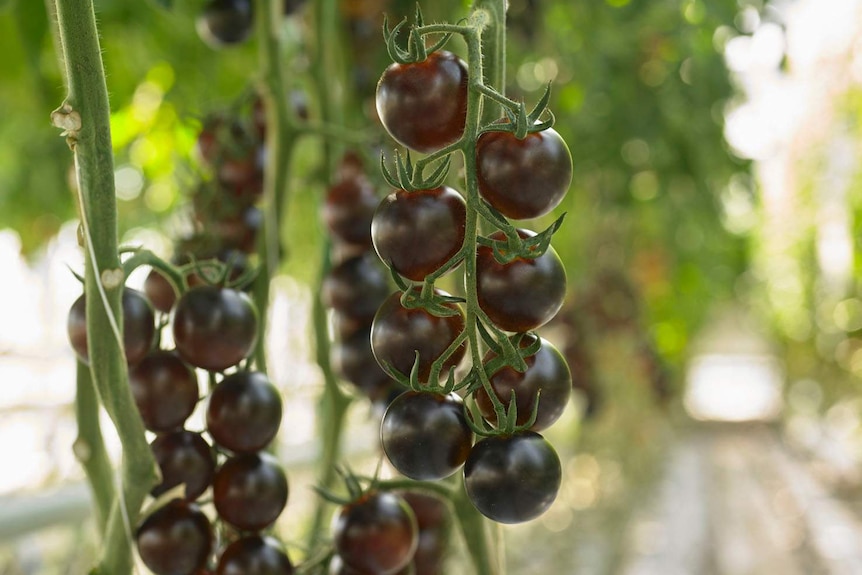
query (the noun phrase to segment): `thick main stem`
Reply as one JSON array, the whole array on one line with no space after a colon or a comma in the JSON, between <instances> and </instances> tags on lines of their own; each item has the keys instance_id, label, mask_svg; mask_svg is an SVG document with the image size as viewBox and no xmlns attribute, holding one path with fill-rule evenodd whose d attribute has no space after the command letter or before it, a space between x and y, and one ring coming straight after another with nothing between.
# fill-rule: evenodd
<instances>
[{"instance_id":1,"label":"thick main stem","mask_svg":"<svg viewBox=\"0 0 862 575\"><path fill-rule=\"evenodd\" d=\"M473 10L485 10L490 17L481 35L483 60L482 65L483 84L494 87L501 94L505 94L506 50L506 0L474 0ZM498 103L486 100L482 112L482 120L485 124L492 122L502 116L501 107Z\"/></svg>"},{"instance_id":2,"label":"thick main stem","mask_svg":"<svg viewBox=\"0 0 862 575\"><path fill-rule=\"evenodd\" d=\"M122 335L121 297L124 279L118 253L116 202L110 129L109 103L92 0L57 0L57 18L68 85L68 95L63 105L53 116L55 124L64 128L75 159L79 204L85 240L85 285L88 343L91 375L100 399L116 427L123 449L123 460L120 478L122 487L114 501L107 523L100 561L95 572L101 575L124 575L132 571L131 536L142 504L150 489L160 477L129 387ZM112 488L101 473L92 488L97 491Z\"/></svg>"}]
</instances>

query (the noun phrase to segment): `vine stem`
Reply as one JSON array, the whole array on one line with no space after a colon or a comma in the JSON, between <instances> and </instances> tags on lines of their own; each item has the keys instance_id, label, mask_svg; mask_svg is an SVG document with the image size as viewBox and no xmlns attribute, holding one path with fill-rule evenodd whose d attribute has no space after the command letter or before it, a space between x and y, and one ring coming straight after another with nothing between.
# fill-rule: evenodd
<instances>
[{"instance_id":1,"label":"vine stem","mask_svg":"<svg viewBox=\"0 0 862 575\"><path fill-rule=\"evenodd\" d=\"M159 473L145 435L143 424L130 391L122 337L121 297L124 281L118 250L117 214L110 127L110 109L92 0L56 0L57 20L69 94L62 106L52 114L53 123L64 130L75 161L79 206L85 241L85 276L86 318L91 376L99 399L116 427L123 449L119 483L105 527L101 556L94 572L99 575L126 575L132 572L132 530L137 521L141 506L150 489L159 479ZM110 491L115 488L105 472L89 476L94 492Z\"/></svg>"}]
</instances>

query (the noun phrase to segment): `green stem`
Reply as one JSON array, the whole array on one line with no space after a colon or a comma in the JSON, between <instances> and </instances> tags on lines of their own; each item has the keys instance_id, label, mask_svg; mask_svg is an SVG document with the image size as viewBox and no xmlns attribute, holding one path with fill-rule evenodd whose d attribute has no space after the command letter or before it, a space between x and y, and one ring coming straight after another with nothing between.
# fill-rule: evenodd
<instances>
[{"instance_id":1,"label":"green stem","mask_svg":"<svg viewBox=\"0 0 862 575\"><path fill-rule=\"evenodd\" d=\"M482 32L483 55L482 72L484 85L494 87L499 94L505 94L506 44L506 0L474 0L473 10L485 10L490 17ZM486 124L494 121L502 116L501 106L497 102L486 101L482 114L482 122Z\"/></svg>"},{"instance_id":2,"label":"green stem","mask_svg":"<svg viewBox=\"0 0 862 575\"><path fill-rule=\"evenodd\" d=\"M80 209L85 238L85 284L88 342L91 375L100 399L116 427L123 449L121 480L122 488L115 499L108 519L100 560L95 572L101 575L124 575L132 571L131 541L141 506L150 489L160 477L129 387L123 347L121 307L120 303L124 279L118 253L116 202L110 129L110 109L92 0L57 0L57 17L68 84L68 95L65 102L52 116L55 124L66 129L67 141L74 153ZM106 479L100 476L94 490L112 489L101 483Z\"/></svg>"},{"instance_id":3,"label":"green stem","mask_svg":"<svg viewBox=\"0 0 862 575\"><path fill-rule=\"evenodd\" d=\"M489 522L478 512L472 504L462 483L454 492L451 499L458 525L465 541L467 550L477 575L505 575L505 567L497 552L497 543L491 531Z\"/></svg>"}]
</instances>

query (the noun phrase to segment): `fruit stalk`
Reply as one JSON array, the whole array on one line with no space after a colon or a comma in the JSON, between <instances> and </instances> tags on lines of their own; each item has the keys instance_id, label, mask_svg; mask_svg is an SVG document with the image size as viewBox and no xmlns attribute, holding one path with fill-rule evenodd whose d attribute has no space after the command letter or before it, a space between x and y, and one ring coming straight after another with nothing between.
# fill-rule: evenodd
<instances>
[{"instance_id":1,"label":"fruit stalk","mask_svg":"<svg viewBox=\"0 0 862 575\"><path fill-rule=\"evenodd\" d=\"M132 571L131 543L140 508L149 490L158 480L159 474L128 384L128 375L123 348L121 302L124 278L118 252L117 215L110 127L110 109L92 0L57 0L57 18L68 91L67 99L52 115L53 124L62 128L74 155L79 206L84 235L87 327L91 376L100 400L116 427L123 449L119 496L114 498L108 519L99 563L94 572L100 575L125 575ZM104 474L99 474L92 488L97 491L113 489Z\"/></svg>"}]
</instances>

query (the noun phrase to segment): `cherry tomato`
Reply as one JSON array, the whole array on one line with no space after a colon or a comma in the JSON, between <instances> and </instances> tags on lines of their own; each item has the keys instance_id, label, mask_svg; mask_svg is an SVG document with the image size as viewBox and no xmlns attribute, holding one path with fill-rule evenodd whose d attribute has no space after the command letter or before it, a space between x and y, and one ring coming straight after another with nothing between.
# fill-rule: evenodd
<instances>
[{"instance_id":1,"label":"cherry tomato","mask_svg":"<svg viewBox=\"0 0 862 575\"><path fill-rule=\"evenodd\" d=\"M413 575L442 575L445 557L448 546L451 527L451 518L447 504L439 497L416 491L407 491L399 493L412 509L416 517L419 530L419 539L418 546L411 564L413 568Z\"/></svg>"},{"instance_id":2,"label":"cherry tomato","mask_svg":"<svg viewBox=\"0 0 862 575\"><path fill-rule=\"evenodd\" d=\"M426 383L430 373L432 364L448 348L464 329L465 323L464 315L456 304L447 304L452 309L458 310L459 314L446 317L438 317L421 308L407 309L400 304L401 292L395 292L381 305L374 319L371 330L371 344L374 355L381 367L387 362L404 375L409 375L415 360L415 353L419 351L419 380ZM446 376L449 368L457 365L466 354L466 343L458 347L444 364L441 376Z\"/></svg>"},{"instance_id":3,"label":"cherry tomato","mask_svg":"<svg viewBox=\"0 0 862 575\"><path fill-rule=\"evenodd\" d=\"M153 346L155 333L155 318L153 309L147 300L140 292L125 287L122 294L123 334L125 356L128 365L134 365L143 359ZM85 296L81 295L73 304L69 312L67 324L68 335L72 346L80 361L89 364L86 322L86 309Z\"/></svg>"},{"instance_id":4,"label":"cherry tomato","mask_svg":"<svg viewBox=\"0 0 862 575\"><path fill-rule=\"evenodd\" d=\"M173 287L167 279L160 273L154 269L149 272L145 280L144 289L147 298L152 304L155 309L164 313L169 313L176 301L176 293Z\"/></svg>"},{"instance_id":5,"label":"cherry tomato","mask_svg":"<svg viewBox=\"0 0 862 575\"><path fill-rule=\"evenodd\" d=\"M566 291L566 272L560 259L552 246L538 258L517 258L507 264L501 264L496 261L491 247L480 246L477 251L477 292L479 306L498 327L509 332L525 332L538 328L553 318L562 306ZM521 238L532 237L535 233L525 230L517 230ZM490 237L494 240L505 240L504 232L496 232Z\"/></svg>"},{"instance_id":6,"label":"cherry tomato","mask_svg":"<svg viewBox=\"0 0 862 575\"><path fill-rule=\"evenodd\" d=\"M151 490L152 496L158 496L181 483L185 484L185 499L192 500L198 498L210 485L214 476L216 463L212 449L199 433L183 430L157 436L150 445L162 474L162 482Z\"/></svg>"},{"instance_id":7,"label":"cherry tomato","mask_svg":"<svg viewBox=\"0 0 862 575\"><path fill-rule=\"evenodd\" d=\"M465 238L466 204L462 197L451 188L444 186L435 189L410 192L398 190L390 194L380 202L372 220L371 231L374 247L380 259L401 275L415 281L423 281L426 276L440 268L461 249Z\"/></svg>"},{"instance_id":8,"label":"cherry tomato","mask_svg":"<svg viewBox=\"0 0 862 575\"><path fill-rule=\"evenodd\" d=\"M295 570L287 555L282 549L280 544L274 538L257 535L250 535L242 538L230 544L223 552L219 560L216 575L293 575Z\"/></svg>"},{"instance_id":9,"label":"cherry tomato","mask_svg":"<svg viewBox=\"0 0 862 575\"><path fill-rule=\"evenodd\" d=\"M387 276L373 255L366 253L352 257L334 266L324 280L321 295L324 305L337 311L342 315L353 318L367 324L371 322L379 306L389 294L390 290Z\"/></svg>"},{"instance_id":10,"label":"cherry tomato","mask_svg":"<svg viewBox=\"0 0 862 575\"><path fill-rule=\"evenodd\" d=\"M236 364L250 354L254 347L257 337L257 314L253 304L247 295L232 289L201 285L189 289L177 302L173 320L173 334L177 349L183 359L194 366L212 371L222 371Z\"/></svg>"},{"instance_id":11,"label":"cherry tomato","mask_svg":"<svg viewBox=\"0 0 862 575\"><path fill-rule=\"evenodd\" d=\"M225 377L215 388L210 397L207 409L207 428L214 441L222 447L237 453L245 453L258 451L266 447L275 436L281 423L282 413L282 402L279 392L262 372L241 371Z\"/></svg>"},{"instance_id":12,"label":"cherry tomato","mask_svg":"<svg viewBox=\"0 0 862 575\"><path fill-rule=\"evenodd\" d=\"M362 571L357 570L345 564L343 560L338 555L334 555L329 563L328 575L372 575L372 572ZM405 567L393 575L416 575L412 569L410 563Z\"/></svg>"},{"instance_id":13,"label":"cherry tomato","mask_svg":"<svg viewBox=\"0 0 862 575\"><path fill-rule=\"evenodd\" d=\"M244 253L253 253L255 249L258 235L263 226L263 212L255 206L242 207L239 213L229 214L207 222L211 232L220 242L224 246L236 249Z\"/></svg>"},{"instance_id":14,"label":"cherry tomato","mask_svg":"<svg viewBox=\"0 0 862 575\"><path fill-rule=\"evenodd\" d=\"M530 429L534 431L544 430L556 421L562 414L570 398L572 385L572 377L566 362L560 352L547 340L541 339L541 347L536 353L525 358L527 369L522 374L511 367L502 367L490 376L491 385L497 397L508 410L513 390L516 396L517 416L516 425L523 425L529 420L538 396L538 408L535 423ZM484 388L480 388L475 392L474 397L483 417L493 425L498 421L492 403ZM521 341L521 348L527 347L534 342L536 336L526 334ZM486 363L497 356L490 351L485 357Z\"/></svg>"},{"instance_id":15,"label":"cherry tomato","mask_svg":"<svg viewBox=\"0 0 862 575\"><path fill-rule=\"evenodd\" d=\"M561 202L571 182L573 170L571 156L564 140L552 127L543 131L529 134L520 141L513 133L498 131L486 132L479 137L476 150L477 171L480 195L505 216L515 219L535 218L547 214Z\"/></svg>"},{"instance_id":16,"label":"cherry tomato","mask_svg":"<svg viewBox=\"0 0 862 575\"><path fill-rule=\"evenodd\" d=\"M364 329L333 345L331 349L332 364L335 371L346 381L354 385L373 401L381 400L388 394L392 381L378 364L371 349L370 330Z\"/></svg>"},{"instance_id":17,"label":"cherry tomato","mask_svg":"<svg viewBox=\"0 0 862 575\"><path fill-rule=\"evenodd\" d=\"M204 567L212 547L212 531L209 521L196 505L179 499L175 499L155 511L143 520L136 533L136 538L139 554L146 566L157 575L172 575L192 573Z\"/></svg>"},{"instance_id":18,"label":"cherry tomato","mask_svg":"<svg viewBox=\"0 0 862 575\"><path fill-rule=\"evenodd\" d=\"M197 19L197 30L200 38L213 48L221 48L225 46L240 43L247 39L253 28L253 3L249 0L211 0Z\"/></svg>"},{"instance_id":19,"label":"cherry tomato","mask_svg":"<svg viewBox=\"0 0 862 575\"><path fill-rule=\"evenodd\" d=\"M367 178L360 174L354 174L336 183L328 189L322 211L323 218L331 234L344 243L362 246L371 246L371 221L379 201L373 185Z\"/></svg>"},{"instance_id":20,"label":"cherry tomato","mask_svg":"<svg viewBox=\"0 0 862 575\"><path fill-rule=\"evenodd\" d=\"M199 399L199 386L194 371L188 366L173 352L162 350L155 350L129 371L129 384L136 404L145 426L151 431L160 432L170 431L181 427L194 410Z\"/></svg>"},{"instance_id":21,"label":"cherry tomato","mask_svg":"<svg viewBox=\"0 0 862 575\"><path fill-rule=\"evenodd\" d=\"M421 62L406 64L393 63L385 70L378 83L376 95L376 109L381 122L392 137L402 145L423 153L432 152L458 140L464 132L466 119L468 88L468 73L466 64L451 52L441 50L428 55L427 59Z\"/></svg>"},{"instance_id":22,"label":"cherry tomato","mask_svg":"<svg viewBox=\"0 0 862 575\"><path fill-rule=\"evenodd\" d=\"M554 501L560 487L562 474L560 460L552 446L539 434L528 431L508 436L494 436L483 439L474 445L464 467L465 486L469 499L483 515L497 522L510 524L528 521L537 517L546 511Z\"/></svg>"},{"instance_id":23,"label":"cherry tomato","mask_svg":"<svg viewBox=\"0 0 862 575\"><path fill-rule=\"evenodd\" d=\"M333 538L336 551L346 565L362 573L372 573L382 575L393 575L409 564L417 546L417 522L406 502L394 493L373 491L365 494L358 500L342 508L333 520Z\"/></svg>"},{"instance_id":24,"label":"cherry tomato","mask_svg":"<svg viewBox=\"0 0 862 575\"><path fill-rule=\"evenodd\" d=\"M383 448L392 465L406 477L417 480L435 480L444 478L456 472L464 463L472 445L473 434L467 423L462 399L456 394L442 395L433 393L408 391L394 399L383 416L380 434Z\"/></svg>"},{"instance_id":25,"label":"cherry tomato","mask_svg":"<svg viewBox=\"0 0 862 575\"><path fill-rule=\"evenodd\" d=\"M288 483L284 472L272 456L265 453L235 455L227 460L216 473L213 483L213 498L216 509L221 518L238 529L246 531L259 531L270 525L276 520L286 504L288 496Z\"/></svg>"}]
</instances>

